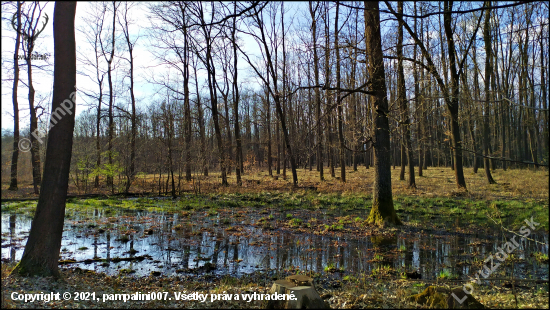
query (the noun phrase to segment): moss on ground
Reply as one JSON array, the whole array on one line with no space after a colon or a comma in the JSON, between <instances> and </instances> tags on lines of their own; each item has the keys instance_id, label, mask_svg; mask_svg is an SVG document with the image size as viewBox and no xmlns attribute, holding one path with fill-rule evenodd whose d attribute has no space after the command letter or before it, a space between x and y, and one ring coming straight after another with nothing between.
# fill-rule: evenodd
<instances>
[{"instance_id":1,"label":"moss on ground","mask_svg":"<svg viewBox=\"0 0 550 310\"><path fill-rule=\"evenodd\" d=\"M245 207L260 208L276 208L282 211L325 209L329 212L350 212L370 214L372 206L371 196L362 194L322 194L310 191L290 193L255 193L188 195L183 196L177 199L156 199L152 197L133 199L108 198L71 199L67 204L66 214L69 218L74 212L101 209L108 213L112 213L128 211L169 212L185 211L192 212L227 208L236 209ZM460 227L465 225L483 227L488 225L496 227L503 226L511 230L516 230L525 225L524 221L532 217L535 222L540 223L539 227L548 230L549 225L548 216L548 201L535 199L501 200L486 200L455 197L431 197L396 195L394 199L394 205L398 218L403 222L437 222L437 219L452 220L457 222ZM33 215L36 208L36 201L2 203L2 211Z\"/></svg>"}]
</instances>

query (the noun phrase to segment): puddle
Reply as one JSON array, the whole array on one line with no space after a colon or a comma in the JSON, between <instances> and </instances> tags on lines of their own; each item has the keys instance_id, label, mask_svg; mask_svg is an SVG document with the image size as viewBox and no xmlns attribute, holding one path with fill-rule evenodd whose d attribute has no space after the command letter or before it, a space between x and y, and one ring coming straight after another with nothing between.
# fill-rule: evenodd
<instances>
[{"instance_id":1,"label":"puddle","mask_svg":"<svg viewBox=\"0 0 550 310\"><path fill-rule=\"evenodd\" d=\"M217 212L197 211L171 213L137 211L129 212L115 211L109 214L102 207L94 210L76 212L66 219L63 233L61 259L81 262L65 265L61 268L78 267L112 275L121 272L129 272L137 276L144 276L156 271L168 276L180 273L207 272L236 275L259 271L269 274L277 270L294 269L323 273L326 266L332 266L335 270L333 277L368 275L382 275L385 268L391 267L394 277L400 277L401 273L418 270L424 279L436 279L441 272L445 271L460 279L468 279L482 268L480 264L506 242L505 238L512 238L512 233L489 236L485 233L464 234L441 231L426 231L409 227L390 236L368 236L363 233L340 233L316 234L279 228L291 218L288 214L307 222L314 216L321 223L339 216L347 215L364 217L363 211L344 213L325 210L281 211L274 208L261 209L247 208L218 209ZM529 240L522 240L519 247L513 251L515 262L513 266L514 278L548 279L548 263L539 263L531 254L539 252L548 254L548 234L532 234ZM22 255L32 220L28 215L2 213L2 230L1 257L3 262L20 260ZM504 276L508 277L512 271L512 264L508 263L499 266L491 277ZM262 225L254 225L262 216L276 229L261 229ZM407 222L410 216L403 214L402 218Z\"/></svg>"}]
</instances>

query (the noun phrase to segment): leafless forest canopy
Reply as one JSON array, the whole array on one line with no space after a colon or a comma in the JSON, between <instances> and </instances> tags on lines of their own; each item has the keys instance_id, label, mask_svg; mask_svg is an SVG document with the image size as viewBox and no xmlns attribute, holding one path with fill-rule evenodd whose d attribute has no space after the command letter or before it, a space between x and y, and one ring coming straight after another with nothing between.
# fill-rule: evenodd
<instances>
[{"instance_id":1,"label":"leafless forest canopy","mask_svg":"<svg viewBox=\"0 0 550 310\"><path fill-rule=\"evenodd\" d=\"M401 178L415 188L414 176L432 166L452 166L458 188L467 188L463 167L482 168L490 184L492 170L548 166L548 82L549 37L548 2L381 2L374 10L362 2L179 2L147 3L97 2L80 5L77 10L86 9L75 35L86 42L77 46L77 74L85 83L77 86L76 104L87 107L76 117L70 183L86 193L100 186L116 192L130 191L140 177L150 176L154 191L181 192L184 182L196 182L209 174L219 175L221 185L229 183L227 175L236 174L235 182L242 185L250 172L260 169L271 175L292 178L293 185L300 185L297 169L317 170L320 180L331 177L346 182L346 172L375 166L375 149L389 138L388 163L401 169ZM2 133L2 179L16 189L18 179L33 179L35 192L39 189L46 145L42 134L55 115L50 110L49 94L34 92L32 74L53 72L53 56L48 62L30 57L43 38L37 34L44 20L44 3L26 2L17 10L18 2L2 2L3 35L13 34L14 55L2 53L3 88L13 91L14 127ZM381 31L382 62L373 55L373 29ZM381 118L386 119L389 135L377 135ZM30 139L32 146L29 153L21 151L21 139ZM375 77L383 63L384 88ZM380 23L366 16L379 8ZM387 97L387 105L378 103L377 91Z\"/></svg>"}]
</instances>

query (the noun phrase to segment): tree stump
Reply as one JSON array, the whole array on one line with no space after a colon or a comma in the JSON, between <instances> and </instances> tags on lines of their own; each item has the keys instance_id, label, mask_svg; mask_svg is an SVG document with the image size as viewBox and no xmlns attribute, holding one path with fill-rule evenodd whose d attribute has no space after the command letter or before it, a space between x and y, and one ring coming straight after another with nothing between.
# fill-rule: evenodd
<instances>
[{"instance_id":1,"label":"tree stump","mask_svg":"<svg viewBox=\"0 0 550 310\"><path fill-rule=\"evenodd\" d=\"M329 305L321 298L315 288L312 278L302 275L287 276L285 280L279 280L275 281L270 291L270 294L293 294L295 300L271 300L268 302L267 309L330 309Z\"/></svg>"},{"instance_id":2,"label":"tree stump","mask_svg":"<svg viewBox=\"0 0 550 310\"><path fill-rule=\"evenodd\" d=\"M293 275L285 278L285 280L289 281L293 283L297 286L310 286L315 287L313 281L313 279L307 276L303 275Z\"/></svg>"}]
</instances>

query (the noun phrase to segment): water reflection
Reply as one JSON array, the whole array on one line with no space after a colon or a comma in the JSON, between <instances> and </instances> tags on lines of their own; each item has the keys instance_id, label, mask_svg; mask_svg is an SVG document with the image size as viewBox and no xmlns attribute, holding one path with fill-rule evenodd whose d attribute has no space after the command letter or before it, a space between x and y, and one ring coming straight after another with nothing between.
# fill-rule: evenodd
<instances>
[{"instance_id":1,"label":"water reflection","mask_svg":"<svg viewBox=\"0 0 550 310\"><path fill-rule=\"evenodd\" d=\"M231 226L221 224L221 219L229 218L234 210L220 211L218 215L210 217L203 212L198 212L188 217L175 213L139 212L112 214L97 209L74 214L66 220L63 234L61 258L79 261L96 260L77 264L81 268L89 269L115 275L123 269L133 269L138 276L147 275L152 271L159 271L166 275L197 270L238 275L245 273L296 268L306 271L322 272L326 266L331 265L342 272L337 275L354 274L370 274L378 268L390 266L398 277L401 272L418 270L425 279L433 279L446 270L465 280L474 275L482 267L475 262L483 261L507 241L504 235L490 236L474 234L450 234L445 231L405 231L389 236L361 236L346 234L321 235L308 233L298 233L280 229L264 230L259 226L238 224ZM548 253L548 234L537 234L529 237L544 244L525 239L513 253L518 260L514 265L514 276L520 278L530 277L548 279L548 265L538 263L530 254L536 252ZM2 214L2 260L11 262L21 258L32 219L27 216L12 214ZM503 274L511 274L511 264L502 264L497 271ZM250 212L246 215L252 224L261 217ZM273 213L275 220L283 220L283 214Z\"/></svg>"},{"instance_id":2,"label":"water reflection","mask_svg":"<svg viewBox=\"0 0 550 310\"><path fill-rule=\"evenodd\" d=\"M10 235L9 241L11 246L10 247L10 254L9 261L12 262L15 260L16 248L14 244L15 244L15 230L16 216L17 215L13 214L9 216L9 237Z\"/></svg>"}]
</instances>

